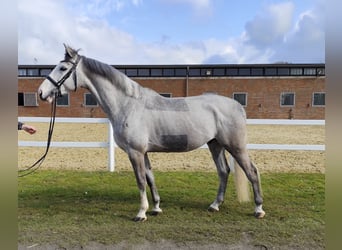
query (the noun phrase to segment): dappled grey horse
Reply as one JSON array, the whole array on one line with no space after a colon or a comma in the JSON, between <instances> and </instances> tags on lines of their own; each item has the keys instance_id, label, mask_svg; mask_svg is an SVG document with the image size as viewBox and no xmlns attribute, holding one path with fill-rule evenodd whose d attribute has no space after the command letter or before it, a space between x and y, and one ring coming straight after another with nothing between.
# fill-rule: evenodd
<instances>
[{"instance_id":1,"label":"dappled grey horse","mask_svg":"<svg viewBox=\"0 0 342 250\"><path fill-rule=\"evenodd\" d=\"M219 186L216 199L209 207L209 211L218 211L224 199L230 169L225 156L225 149L233 156L245 173L253 188L255 206L255 215L258 219L266 215L262 208L262 201L260 182L258 171L249 158L246 147L246 117L244 109L239 103L232 99L214 94L210 94L181 98L165 98L149 88L144 88L121 72L111 66L78 54L78 51L65 45L65 58L53 69L51 73L43 82L39 88L38 92L41 99L52 102L56 92L64 94L70 91L76 91L78 87L86 88L93 94L97 101L109 118L113 127L115 140L118 146L126 152L133 167L140 194L140 209L134 220L143 221L147 219L146 214L149 206L146 191L146 183L150 187L153 203L152 215L162 212L160 206L160 197L158 193L147 152L184 152L196 149L203 145L207 144L217 168L219 179Z\"/></svg>"}]
</instances>

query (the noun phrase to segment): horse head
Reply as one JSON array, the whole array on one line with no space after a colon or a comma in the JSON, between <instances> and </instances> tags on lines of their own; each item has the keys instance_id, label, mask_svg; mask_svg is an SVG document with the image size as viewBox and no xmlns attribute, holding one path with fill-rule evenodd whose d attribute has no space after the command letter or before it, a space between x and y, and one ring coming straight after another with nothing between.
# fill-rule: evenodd
<instances>
[{"instance_id":1,"label":"horse head","mask_svg":"<svg viewBox=\"0 0 342 250\"><path fill-rule=\"evenodd\" d=\"M52 102L56 95L56 94L61 95L65 94L72 90L76 91L77 87L77 80L76 69L81 58L77 51L68 46L64 44L65 50L65 57L52 71L41 84L38 90L38 93L41 99L45 101Z\"/></svg>"}]
</instances>

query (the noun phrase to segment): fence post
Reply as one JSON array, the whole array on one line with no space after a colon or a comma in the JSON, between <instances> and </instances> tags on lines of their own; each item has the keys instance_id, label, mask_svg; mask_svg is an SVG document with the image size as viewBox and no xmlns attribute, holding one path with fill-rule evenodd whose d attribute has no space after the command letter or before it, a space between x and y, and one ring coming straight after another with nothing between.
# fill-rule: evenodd
<instances>
[{"instance_id":1,"label":"fence post","mask_svg":"<svg viewBox=\"0 0 342 250\"><path fill-rule=\"evenodd\" d=\"M113 128L111 123L108 119L108 144L109 142L108 149L108 155L109 159L108 165L108 169L110 172L114 172L115 168L115 154L114 149L115 151L114 143L114 139Z\"/></svg>"}]
</instances>

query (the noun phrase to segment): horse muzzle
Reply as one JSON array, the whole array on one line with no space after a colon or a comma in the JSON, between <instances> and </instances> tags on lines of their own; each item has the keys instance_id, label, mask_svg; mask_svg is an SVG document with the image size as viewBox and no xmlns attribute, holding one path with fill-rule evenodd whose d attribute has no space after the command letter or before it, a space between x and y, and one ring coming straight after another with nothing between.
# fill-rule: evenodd
<instances>
[{"instance_id":1,"label":"horse muzzle","mask_svg":"<svg viewBox=\"0 0 342 250\"><path fill-rule=\"evenodd\" d=\"M40 88L38 92L38 93L41 100L44 101L48 101L49 103L53 103L52 102L57 94L53 91L49 94L51 95L45 96L44 97L43 92Z\"/></svg>"}]
</instances>

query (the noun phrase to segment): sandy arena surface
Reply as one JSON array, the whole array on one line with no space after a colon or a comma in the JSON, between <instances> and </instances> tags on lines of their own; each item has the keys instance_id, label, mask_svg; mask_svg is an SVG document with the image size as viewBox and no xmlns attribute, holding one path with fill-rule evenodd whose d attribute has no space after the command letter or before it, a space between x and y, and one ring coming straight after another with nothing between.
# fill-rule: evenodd
<instances>
[{"instance_id":1,"label":"sandy arena surface","mask_svg":"<svg viewBox=\"0 0 342 250\"><path fill-rule=\"evenodd\" d=\"M322 151L306 151L250 150L250 156L253 161L258 167L261 173L270 172L325 172L325 153ZM267 144L325 144L325 126L295 126L273 125L248 125L248 143ZM106 171L108 166L108 150L105 148L51 148L42 166L42 169L62 169L96 171L101 170ZM175 171L179 170L194 171L216 171L215 166L207 149L199 149L185 153L149 153L153 170L161 171ZM80 124L56 123L53 136L53 141L107 141L108 131L106 124ZM44 154L46 148L26 147L19 147L18 152L18 165L20 169L28 167ZM38 132L32 136L22 131L18 131L18 140L37 141L46 141L47 137L48 123L29 123L37 128ZM117 147L115 153L115 171L121 171L132 170L127 155Z\"/></svg>"}]
</instances>

